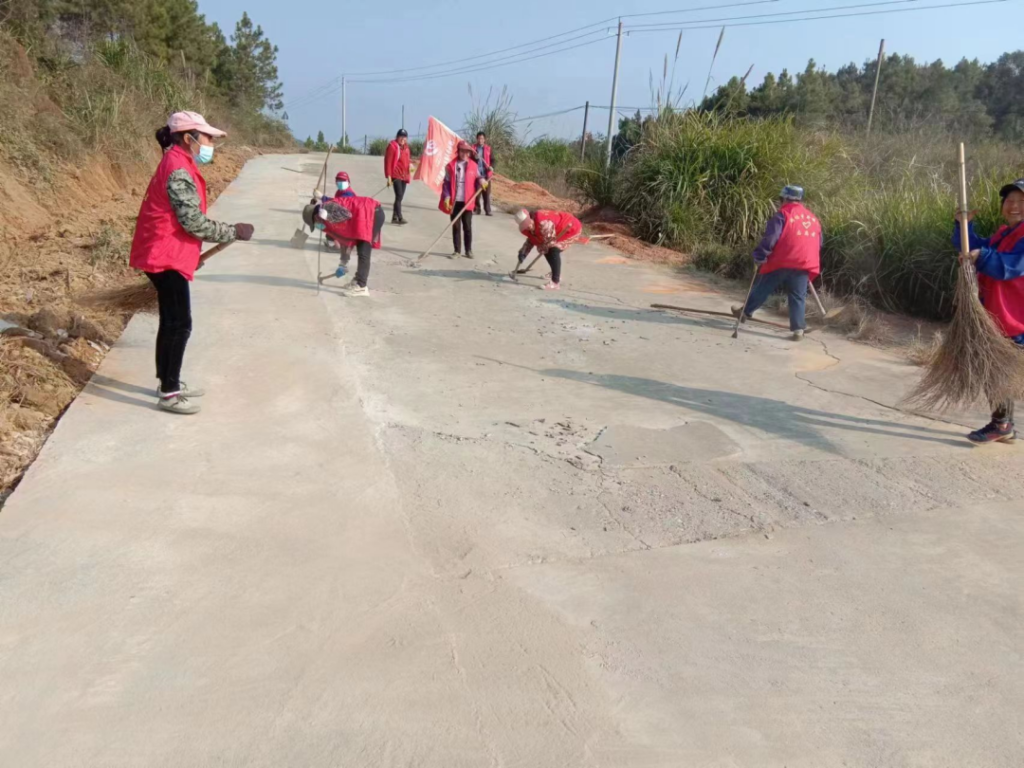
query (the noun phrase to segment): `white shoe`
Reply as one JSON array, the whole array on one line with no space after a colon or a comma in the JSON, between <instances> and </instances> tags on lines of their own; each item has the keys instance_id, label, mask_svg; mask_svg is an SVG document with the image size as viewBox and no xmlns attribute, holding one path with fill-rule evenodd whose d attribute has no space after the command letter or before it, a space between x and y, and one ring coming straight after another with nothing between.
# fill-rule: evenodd
<instances>
[{"instance_id":1,"label":"white shoe","mask_svg":"<svg viewBox=\"0 0 1024 768\"><path fill-rule=\"evenodd\" d=\"M791 338L794 341L801 341L804 337L805 332L803 329L799 329L794 331Z\"/></svg>"},{"instance_id":2,"label":"white shoe","mask_svg":"<svg viewBox=\"0 0 1024 768\"><path fill-rule=\"evenodd\" d=\"M368 297L370 294L368 287L363 287L353 284L344 290L344 295L347 297Z\"/></svg>"},{"instance_id":3,"label":"white shoe","mask_svg":"<svg viewBox=\"0 0 1024 768\"><path fill-rule=\"evenodd\" d=\"M543 290L548 291L560 291L560 283L556 283L552 281L543 287Z\"/></svg>"},{"instance_id":4,"label":"white shoe","mask_svg":"<svg viewBox=\"0 0 1024 768\"><path fill-rule=\"evenodd\" d=\"M190 388L184 381L180 381L180 388L177 393L178 394L186 398L197 398L202 397L206 394L204 389L200 388ZM163 397L163 393L158 385L156 392L157 397Z\"/></svg>"},{"instance_id":5,"label":"white shoe","mask_svg":"<svg viewBox=\"0 0 1024 768\"><path fill-rule=\"evenodd\" d=\"M172 413L184 415L192 415L198 413L201 409L199 405L190 401L184 396L180 394L176 394L168 397L161 396L158 403L159 408Z\"/></svg>"}]
</instances>

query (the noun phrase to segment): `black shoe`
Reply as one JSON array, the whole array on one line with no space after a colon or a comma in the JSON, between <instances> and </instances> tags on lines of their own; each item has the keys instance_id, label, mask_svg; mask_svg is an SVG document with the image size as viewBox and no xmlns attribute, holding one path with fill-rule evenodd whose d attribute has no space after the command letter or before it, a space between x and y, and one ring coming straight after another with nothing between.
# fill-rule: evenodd
<instances>
[{"instance_id":1,"label":"black shoe","mask_svg":"<svg viewBox=\"0 0 1024 768\"><path fill-rule=\"evenodd\" d=\"M968 436L968 440L977 445L987 444L996 442L1011 443L1015 441L1017 436L1012 422L992 422L981 429L971 433Z\"/></svg>"},{"instance_id":2,"label":"black shoe","mask_svg":"<svg viewBox=\"0 0 1024 768\"><path fill-rule=\"evenodd\" d=\"M491 217L493 214L489 211L484 214L488 217Z\"/></svg>"},{"instance_id":3,"label":"black shoe","mask_svg":"<svg viewBox=\"0 0 1024 768\"><path fill-rule=\"evenodd\" d=\"M397 222L398 225L403 226L407 224L407 221L403 219L405 218L399 218Z\"/></svg>"}]
</instances>

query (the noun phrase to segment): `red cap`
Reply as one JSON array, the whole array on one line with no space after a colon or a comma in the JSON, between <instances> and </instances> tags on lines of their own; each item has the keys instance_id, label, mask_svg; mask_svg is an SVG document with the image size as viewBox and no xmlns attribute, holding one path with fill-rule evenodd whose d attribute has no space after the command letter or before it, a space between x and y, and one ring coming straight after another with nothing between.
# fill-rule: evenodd
<instances>
[{"instance_id":1,"label":"red cap","mask_svg":"<svg viewBox=\"0 0 1024 768\"><path fill-rule=\"evenodd\" d=\"M348 173L343 171L339 171L336 176L336 181L343 181L350 182L350 178Z\"/></svg>"}]
</instances>

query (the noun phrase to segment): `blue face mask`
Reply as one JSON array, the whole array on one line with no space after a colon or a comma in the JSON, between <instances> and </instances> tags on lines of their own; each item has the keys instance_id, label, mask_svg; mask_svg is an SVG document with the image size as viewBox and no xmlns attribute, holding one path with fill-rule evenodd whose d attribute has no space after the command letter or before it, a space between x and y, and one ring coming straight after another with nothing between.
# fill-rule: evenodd
<instances>
[{"instance_id":1,"label":"blue face mask","mask_svg":"<svg viewBox=\"0 0 1024 768\"><path fill-rule=\"evenodd\" d=\"M199 147L199 152L197 159L200 164L208 164L213 161L214 151L214 146L203 145Z\"/></svg>"},{"instance_id":2,"label":"blue face mask","mask_svg":"<svg viewBox=\"0 0 1024 768\"><path fill-rule=\"evenodd\" d=\"M324 223L320 222L316 222L315 224L315 228L320 231L324 231L326 227Z\"/></svg>"},{"instance_id":3,"label":"blue face mask","mask_svg":"<svg viewBox=\"0 0 1024 768\"><path fill-rule=\"evenodd\" d=\"M343 191L347 191L349 188L349 182L339 181L337 185L338 190Z\"/></svg>"}]
</instances>

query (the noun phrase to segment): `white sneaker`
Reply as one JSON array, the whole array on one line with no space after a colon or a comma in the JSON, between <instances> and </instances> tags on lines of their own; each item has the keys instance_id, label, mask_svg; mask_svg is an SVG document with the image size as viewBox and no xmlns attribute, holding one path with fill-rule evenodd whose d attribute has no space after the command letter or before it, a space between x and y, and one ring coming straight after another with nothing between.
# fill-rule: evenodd
<instances>
[{"instance_id":1,"label":"white sneaker","mask_svg":"<svg viewBox=\"0 0 1024 768\"><path fill-rule=\"evenodd\" d=\"M347 297L367 297L370 295L368 287L362 287L354 284L345 289L344 294Z\"/></svg>"},{"instance_id":2,"label":"white sneaker","mask_svg":"<svg viewBox=\"0 0 1024 768\"><path fill-rule=\"evenodd\" d=\"M794 341L801 341L804 337L805 332L803 329L799 329L794 331L791 338Z\"/></svg>"},{"instance_id":3,"label":"white sneaker","mask_svg":"<svg viewBox=\"0 0 1024 768\"><path fill-rule=\"evenodd\" d=\"M560 291L560 283L556 283L552 281L543 287L543 290L550 291Z\"/></svg>"},{"instance_id":4,"label":"white sneaker","mask_svg":"<svg viewBox=\"0 0 1024 768\"><path fill-rule=\"evenodd\" d=\"M161 396L158 403L160 409L176 414L187 415L192 415L198 413L201 409L199 405L188 400L189 399L181 394L176 394L168 397Z\"/></svg>"},{"instance_id":5,"label":"white sneaker","mask_svg":"<svg viewBox=\"0 0 1024 768\"><path fill-rule=\"evenodd\" d=\"M204 389L200 388L190 388L184 381L180 381L180 388L177 394L178 394L186 398L197 398L202 397L206 394ZM156 395L158 398L163 397L163 393L159 385L156 390Z\"/></svg>"}]
</instances>

